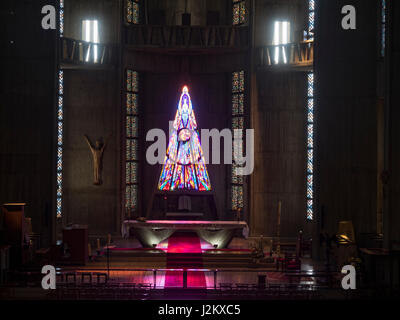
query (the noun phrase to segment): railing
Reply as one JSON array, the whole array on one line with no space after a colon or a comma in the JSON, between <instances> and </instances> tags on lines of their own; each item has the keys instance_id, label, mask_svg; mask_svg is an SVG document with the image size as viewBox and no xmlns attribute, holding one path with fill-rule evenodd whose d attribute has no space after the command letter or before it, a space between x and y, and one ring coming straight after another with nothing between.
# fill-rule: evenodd
<instances>
[{"instance_id":1,"label":"railing","mask_svg":"<svg viewBox=\"0 0 400 320\"><path fill-rule=\"evenodd\" d=\"M264 270L229 270L207 269L128 269L112 270L119 275L112 274L108 278L104 269L99 271L83 269L80 272L76 270L72 272L58 272L57 279L57 289L52 298L61 299L148 299L161 298L173 294L184 295L194 294L200 297L232 297L237 296L251 298L251 297L279 299L284 298L312 299L318 297L321 289L327 290L327 286L300 281L285 283L273 281L259 282L257 278L260 272L270 274L275 272ZM182 272L182 284L172 287L163 285L161 281L168 271ZM209 278L208 285L204 286L188 286L187 272L196 273L202 273ZM241 277L235 278L233 282L224 282L228 278L218 280L216 276L227 273L239 273ZM93 276L93 283L91 273L103 276L103 281ZM307 276L317 276L317 273L311 273ZM253 276L244 275L249 273ZM128 273L124 277L123 273Z\"/></svg>"},{"instance_id":2,"label":"railing","mask_svg":"<svg viewBox=\"0 0 400 320\"><path fill-rule=\"evenodd\" d=\"M188 289L188 273L195 274L200 273L209 279L209 285L206 289L214 289L227 287L227 279L231 280L230 286L236 288L245 287L256 289L260 287L258 283L258 276L263 273L267 278L265 284L267 287L274 286L279 286L283 288L299 286L300 287L317 288L322 287L321 284L317 285L316 277L325 281L325 287L332 287L338 274L337 272L315 271L301 271L281 272L268 269L258 269L254 270L246 269L182 268L113 268L109 270L102 268L94 268L86 269L75 268L72 270L57 268L57 285L78 286L83 284L100 285L111 285L116 284L119 286L126 284L132 284L132 279L136 278L136 284L140 283L143 288L163 289L165 287L159 283L160 277L164 277L166 273L172 271L180 274L182 284L175 287L177 288ZM280 281L279 275L285 274L287 281ZM270 275L278 275L278 279L270 279ZM305 283L300 280L303 278L309 278ZM90 279L90 283L85 282L85 278ZM197 286L189 286L193 289ZM241 276L236 277L237 273ZM176 279L179 276L175 275ZM310 283L310 278L313 278Z\"/></svg>"},{"instance_id":3,"label":"railing","mask_svg":"<svg viewBox=\"0 0 400 320\"><path fill-rule=\"evenodd\" d=\"M305 67L312 68L313 64L314 56L314 42L310 40L306 41L279 45L271 45L258 48L257 53L257 65L262 68L265 67L282 66L286 65L290 66Z\"/></svg>"},{"instance_id":4,"label":"railing","mask_svg":"<svg viewBox=\"0 0 400 320\"><path fill-rule=\"evenodd\" d=\"M115 64L116 52L115 48L111 45L95 43L72 39L63 37L64 38L60 38L60 52L61 56L60 59L61 63L67 64L71 64L92 65L111 65Z\"/></svg>"},{"instance_id":5,"label":"railing","mask_svg":"<svg viewBox=\"0 0 400 320\"><path fill-rule=\"evenodd\" d=\"M169 26L147 25L130 25L126 27L126 33L125 44L128 46L138 47L171 48L201 48L205 49L210 48L244 48L248 46L248 27L244 26Z\"/></svg>"}]
</instances>

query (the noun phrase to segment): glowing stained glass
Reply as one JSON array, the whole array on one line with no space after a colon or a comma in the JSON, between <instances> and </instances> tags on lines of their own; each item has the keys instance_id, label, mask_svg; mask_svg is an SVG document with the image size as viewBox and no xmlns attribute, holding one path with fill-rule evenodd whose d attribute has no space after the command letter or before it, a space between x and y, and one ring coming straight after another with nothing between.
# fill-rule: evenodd
<instances>
[{"instance_id":1,"label":"glowing stained glass","mask_svg":"<svg viewBox=\"0 0 400 320\"><path fill-rule=\"evenodd\" d=\"M127 116L126 119L126 137L129 138L133 138L138 137L138 117L134 116Z\"/></svg>"},{"instance_id":2,"label":"glowing stained glass","mask_svg":"<svg viewBox=\"0 0 400 320\"><path fill-rule=\"evenodd\" d=\"M309 148L313 148L313 124L308 124L307 127L307 147Z\"/></svg>"},{"instance_id":3,"label":"glowing stained glass","mask_svg":"<svg viewBox=\"0 0 400 320\"><path fill-rule=\"evenodd\" d=\"M138 92L138 72L130 70L127 70L127 91L130 92Z\"/></svg>"},{"instance_id":4,"label":"glowing stained glass","mask_svg":"<svg viewBox=\"0 0 400 320\"><path fill-rule=\"evenodd\" d=\"M240 8L239 3L235 3L233 6L233 24L235 25L240 23Z\"/></svg>"},{"instance_id":5,"label":"glowing stained glass","mask_svg":"<svg viewBox=\"0 0 400 320\"><path fill-rule=\"evenodd\" d=\"M311 123L312 123L314 119L314 115L312 111L308 111L307 116L307 121Z\"/></svg>"},{"instance_id":6,"label":"glowing stained glass","mask_svg":"<svg viewBox=\"0 0 400 320\"><path fill-rule=\"evenodd\" d=\"M138 181L137 177L138 175L138 166L137 162L126 162L126 183L128 184L137 183Z\"/></svg>"},{"instance_id":7,"label":"glowing stained glass","mask_svg":"<svg viewBox=\"0 0 400 320\"><path fill-rule=\"evenodd\" d=\"M127 0L127 21L130 23L132 23L132 19L133 11L132 2L131 0Z\"/></svg>"},{"instance_id":8,"label":"glowing stained glass","mask_svg":"<svg viewBox=\"0 0 400 320\"><path fill-rule=\"evenodd\" d=\"M313 215L313 200L311 199L309 200L307 200L307 217L308 219L312 219Z\"/></svg>"},{"instance_id":9,"label":"glowing stained glass","mask_svg":"<svg viewBox=\"0 0 400 320\"><path fill-rule=\"evenodd\" d=\"M309 32L313 32L314 26L314 12L310 12L309 15Z\"/></svg>"},{"instance_id":10,"label":"glowing stained glass","mask_svg":"<svg viewBox=\"0 0 400 320\"><path fill-rule=\"evenodd\" d=\"M203 191L211 190L211 185L204 158L197 129L197 125L188 88L184 85L179 101L173 125L173 129L167 149L163 167L159 180L158 189L166 191L171 191L179 189L185 189Z\"/></svg>"},{"instance_id":11,"label":"glowing stained glass","mask_svg":"<svg viewBox=\"0 0 400 320\"><path fill-rule=\"evenodd\" d=\"M133 11L132 14L132 23L137 24L139 23L139 7L138 3L134 2L132 4L133 9L131 10Z\"/></svg>"},{"instance_id":12,"label":"glowing stained glass","mask_svg":"<svg viewBox=\"0 0 400 320\"><path fill-rule=\"evenodd\" d=\"M134 185L126 185L125 204L126 209L134 210L137 209L137 185L133 184Z\"/></svg>"},{"instance_id":13,"label":"glowing stained glass","mask_svg":"<svg viewBox=\"0 0 400 320\"><path fill-rule=\"evenodd\" d=\"M245 23L246 19L246 8L245 1L235 0L233 0L232 13L233 25L237 25Z\"/></svg>"},{"instance_id":14,"label":"glowing stained glass","mask_svg":"<svg viewBox=\"0 0 400 320\"><path fill-rule=\"evenodd\" d=\"M308 73L307 78L307 97L308 95L307 104L307 165L306 170L307 174L306 189L306 195L307 201L306 216L308 220L313 220L313 173L314 151L314 73ZM310 8L314 9L315 5L314 1L310 0L309 4ZM314 16L312 11L312 20ZM313 25L309 27L313 28ZM310 15L311 18L311 12Z\"/></svg>"},{"instance_id":15,"label":"glowing stained glass","mask_svg":"<svg viewBox=\"0 0 400 320\"><path fill-rule=\"evenodd\" d=\"M244 118L242 117L235 117L233 118L232 119L232 128L235 129L244 129Z\"/></svg>"},{"instance_id":16,"label":"glowing stained glass","mask_svg":"<svg viewBox=\"0 0 400 320\"><path fill-rule=\"evenodd\" d=\"M138 114L138 95L133 93L127 93L127 98L126 96L127 102L127 115L134 115Z\"/></svg>"},{"instance_id":17,"label":"glowing stained glass","mask_svg":"<svg viewBox=\"0 0 400 320\"><path fill-rule=\"evenodd\" d=\"M307 175L307 197L310 199L314 198L313 197L313 176L314 175L311 174Z\"/></svg>"},{"instance_id":18,"label":"glowing stained glass","mask_svg":"<svg viewBox=\"0 0 400 320\"><path fill-rule=\"evenodd\" d=\"M58 115L58 120L62 120L63 118L63 112L62 108L59 108L57 115Z\"/></svg>"},{"instance_id":19,"label":"glowing stained glass","mask_svg":"<svg viewBox=\"0 0 400 320\"><path fill-rule=\"evenodd\" d=\"M241 1L243 2L240 2L240 23L244 23L245 21L246 14L246 10L245 1Z\"/></svg>"},{"instance_id":20,"label":"glowing stained glass","mask_svg":"<svg viewBox=\"0 0 400 320\"><path fill-rule=\"evenodd\" d=\"M127 139L126 142L126 159L127 161L138 160L138 143L136 139Z\"/></svg>"},{"instance_id":21,"label":"glowing stained glass","mask_svg":"<svg viewBox=\"0 0 400 320\"><path fill-rule=\"evenodd\" d=\"M241 167L235 164L232 164L231 168L232 168L231 178L231 182L235 184L243 184L244 182L244 176L242 175L237 175L236 172L236 168L240 168Z\"/></svg>"},{"instance_id":22,"label":"glowing stained glass","mask_svg":"<svg viewBox=\"0 0 400 320\"><path fill-rule=\"evenodd\" d=\"M59 75L59 95L63 95L63 72L60 72Z\"/></svg>"},{"instance_id":23,"label":"glowing stained glass","mask_svg":"<svg viewBox=\"0 0 400 320\"><path fill-rule=\"evenodd\" d=\"M313 149L309 149L307 152L307 173L312 174L313 172Z\"/></svg>"},{"instance_id":24,"label":"glowing stained glass","mask_svg":"<svg viewBox=\"0 0 400 320\"><path fill-rule=\"evenodd\" d=\"M313 150L314 146L314 138L313 140L314 132L314 79L314 74L310 72L307 76L307 94L308 98L307 105L307 175L306 190L307 204L306 213L307 219L312 220L313 218L313 158L314 154ZM315 12L315 8L316 0L308 0L308 7L309 11L308 16L308 37L311 41L313 39L314 29Z\"/></svg>"},{"instance_id":25,"label":"glowing stained glass","mask_svg":"<svg viewBox=\"0 0 400 320\"><path fill-rule=\"evenodd\" d=\"M308 111L314 112L314 100L313 98L309 98L308 100L308 104L307 105Z\"/></svg>"},{"instance_id":26,"label":"glowing stained glass","mask_svg":"<svg viewBox=\"0 0 400 320\"><path fill-rule=\"evenodd\" d=\"M245 84L245 75L243 70L232 73L232 129L244 129L244 118L245 108L244 104L245 98L244 92ZM236 174L236 169L240 168L241 166L234 163L231 167L231 206L232 210L235 210L243 208L244 200L243 192L244 176ZM243 156L243 141L234 139L232 150L233 159L237 159L238 157Z\"/></svg>"},{"instance_id":27,"label":"glowing stained glass","mask_svg":"<svg viewBox=\"0 0 400 320\"><path fill-rule=\"evenodd\" d=\"M307 91L308 97L313 97L314 91L313 93L314 89L314 78L313 73L309 73L308 76L308 87Z\"/></svg>"},{"instance_id":28,"label":"glowing stained glass","mask_svg":"<svg viewBox=\"0 0 400 320\"><path fill-rule=\"evenodd\" d=\"M59 5L60 3L59 20L59 34L61 38L63 36L64 28L64 0L60 0Z\"/></svg>"},{"instance_id":29,"label":"glowing stained glass","mask_svg":"<svg viewBox=\"0 0 400 320\"><path fill-rule=\"evenodd\" d=\"M315 0L309 0L308 5L309 12L308 13L308 39L311 40L313 39L314 34L314 30L315 12Z\"/></svg>"},{"instance_id":30,"label":"glowing stained glass","mask_svg":"<svg viewBox=\"0 0 400 320\"><path fill-rule=\"evenodd\" d=\"M381 56L384 57L385 55L385 51L386 41L385 36L386 38L386 0L380 0L382 1L381 6L382 7L381 14L381 19L382 31L381 38Z\"/></svg>"},{"instance_id":31,"label":"glowing stained glass","mask_svg":"<svg viewBox=\"0 0 400 320\"><path fill-rule=\"evenodd\" d=\"M56 170L56 213L57 217L61 217L62 213L62 198L63 166L63 104L64 82L64 75L63 70L59 70L58 75L58 96L57 119L57 147ZM61 15L63 12L63 1L60 1L60 19L61 19ZM62 35L62 25L63 21L61 20L60 21L60 35Z\"/></svg>"},{"instance_id":32,"label":"glowing stained glass","mask_svg":"<svg viewBox=\"0 0 400 320\"><path fill-rule=\"evenodd\" d=\"M62 144L62 142L63 138L62 133L58 133L57 138L57 144L61 146Z\"/></svg>"},{"instance_id":33,"label":"glowing stained glass","mask_svg":"<svg viewBox=\"0 0 400 320\"><path fill-rule=\"evenodd\" d=\"M244 71L240 71L238 72L233 72L232 77L232 92L236 93L237 92L243 92L244 90Z\"/></svg>"},{"instance_id":34,"label":"glowing stained glass","mask_svg":"<svg viewBox=\"0 0 400 320\"><path fill-rule=\"evenodd\" d=\"M232 210L235 210L243 208L244 203L243 190L243 186L241 185L232 185L231 193L232 201Z\"/></svg>"},{"instance_id":35,"label":"glowing stained glass","mask_svg":"<svg viewBox=\"0 0 400 320\"><path fill-rule=\"evenodd\" d=\"M127 0L126 10L126 15L127 21L128 23L139 24L139 17L140 9L139 4L139 0Z\"/></svg>"},{"instance_id":36,"label":"glowing stained glass","mask_svg":"<svg viewBox=\"0 0 400 320\"><path fill-rule=\"evenodd\" d=\"M131 70L126 70L126 115L125 119L126 131L125 180L126 187L125 196L125 209L129 212L136 211L138 204L138 177L139 173L138 150L139 140L138 142L139 134L139 119L138 115L139 111L139 103L138 99L139 83L138 84L139 77L138 72ZM128 4L130 3L133 9L133 2L129 0Z\"/></svg>"},{"instance_id":37,"label":"glowing stained glass","mask_svg":"<svg viewBox=\"0 0 400 320\"><path fill-rule=\"evenodd\" d=\"M313 164L312 160L311 160L307 162L307 173L308 173L312 174L313 172Z\"/></svg>"},{"instance_id":38,"label":"glowing stained glass","mask_svg":"<svg viewBox=\"0 0 400 320\"><path fill-rule=\"evenodd\" d=\"M244 112L244 95L243 93L241 94L234 94L232 97L232 115L242 115Z\"/></svg>"}]
</instances>

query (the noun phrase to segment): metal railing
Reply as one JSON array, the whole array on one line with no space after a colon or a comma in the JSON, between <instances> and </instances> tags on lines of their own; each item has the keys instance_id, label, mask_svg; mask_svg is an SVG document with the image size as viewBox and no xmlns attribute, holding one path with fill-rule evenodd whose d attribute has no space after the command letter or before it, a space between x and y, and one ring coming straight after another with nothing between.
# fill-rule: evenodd
<instances>
[{"instance_id":1,"label":"metal railing","mask_svg":"<svg viewBox=\"0 0 400 320\"><path fill-rule=\"evenodd\" d=\"M310 40L305 41L278 45L270 45L257 48L257 66L262 68L263 67L281 66L283 65L303 67L311 67L312 69L314 58L314 41Z\"/></svg>"},{"instance_id":2,"label":"metal railing","mask_svg":"<svg viewBox=\"0 0 400 320\"><path fill-rule=\"evenodd\" d=\"M315 279L322 277L325 281L323 286L331 287L334 281L332 281L336 273L330 272L290 272L284 273L267 269L259 269L255 270L243 269L225 269L173 268L114 268L110 270L104 269L74 269L70 271L58 268L57 275L57 285L66 286L77 286L90 284L94 285L119 286L123 287L125 285L132 287L132 283L143 288L162 289L166 287L160 283L160 279L166 276L168 272L175 272L174 277L181 280L177 285L168 287L184 289L190 288L221 289L239 289L292 288L298 288L311 290L321 286L321 283L317 285ZM205 285L193 285L188 283L188 275L192 276L197 273L201 273L208 278ZM269 278L272 274L280 275L285 274L288 281L285 281ZM265 275L265 283L260 285L258 275ZM301 281L301 278L312 278L315 280L309 281ZM231 282L226 280L231 278Z\"/></svg>"},{"instance_id":3,"label":"metal railing","mask_svg":"<svg viewBox=\"0 0 400 320\"><path fill-rule=\"evenodd\" d=\"M125 30L125 45L136 47L171 48L177 49L182 48L245 48L249 45L248 38L248 26L170 26L148 25L128 25Z\"/></svg>"},{"instance_id":4,"label":"metal railing","mask_svg":"<svg viewBox=\"0 0 400 320\"><path fill-rule=\"evenodd\" d=\"M114 46L107 44L103 44L90 42L63 37L60 40L60 59L61 63L71 64L92 65L111 65L115 64L116 56L116 51Z\"/></svg>"}]
</instances>

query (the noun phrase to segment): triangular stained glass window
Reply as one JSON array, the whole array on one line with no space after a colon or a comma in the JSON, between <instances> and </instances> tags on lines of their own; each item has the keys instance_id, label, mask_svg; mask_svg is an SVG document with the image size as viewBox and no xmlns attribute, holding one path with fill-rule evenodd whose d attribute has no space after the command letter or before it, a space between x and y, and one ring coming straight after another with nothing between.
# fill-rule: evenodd
<instances>
[{"instance_id":1,"label":"triangular stained glass window","mask_svg":"<svg viewBox=\"0 0 400 320\"><path fill-rule=\"evenodd\" d=\"M205 162L197 129L197 125L190 97L187 86L184 86L180 97L171 135L167 149L162 171L160 177L158 187L159 190L170 191L181 189L204 191L211 190L211 185Z\"/></svg>"}]
</instances>

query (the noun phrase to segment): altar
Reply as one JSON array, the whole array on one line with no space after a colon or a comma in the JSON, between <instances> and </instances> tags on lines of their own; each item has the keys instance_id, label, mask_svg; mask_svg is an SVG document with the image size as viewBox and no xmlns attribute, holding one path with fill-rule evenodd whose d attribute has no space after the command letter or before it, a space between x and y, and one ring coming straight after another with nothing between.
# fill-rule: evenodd
<instances>
[{"instance_id":1,"label":"altar","mask_svg":"<svg viewBox=\"0 0 400 320\"><path fill-rule=\"evenodd\" d=\"M242 237L247 238L249 231L247 223L244 221L222 221L178 220L149 220L145 221L129 220L125 220L122 225L122 235L125 239L132 233L141 243L145 247L155 247L161 242L167 239L176 231L194 231L202 239L208 242L216 248L225 248L235 235Z\"/></svg>"}]
</instances>

